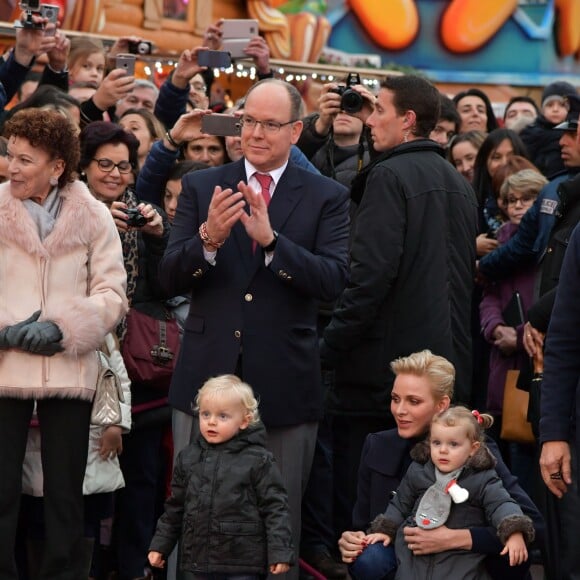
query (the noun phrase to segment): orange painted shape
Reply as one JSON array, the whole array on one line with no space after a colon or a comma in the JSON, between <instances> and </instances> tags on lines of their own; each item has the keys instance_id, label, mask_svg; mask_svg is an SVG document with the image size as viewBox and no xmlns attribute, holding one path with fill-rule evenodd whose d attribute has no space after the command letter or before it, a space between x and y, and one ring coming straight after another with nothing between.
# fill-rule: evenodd
<instances>
[{"instance_id":1,"label":"orange painted shape","mask_svg":"<svg viewBox=\"0 0 580 580\"><path fill-rule=\"evenodd\" d=\"M419 19L417 9L414 0L350 0L350 8L358 18L367 33L376 44L388 50L399 50L407 47L414 41L419 29Z\"/></svg>"},{"instance_id":2,"label":"orange painted shape","mask_svg":"<svg viewBox=\"0 0 580 580\"><path fill-rule=\"evenodd\" d=\"M580 48L580 0L556 0L555 5L557 13L557 43L559 55L563 57L571 55L577 52Z\"/></svg>"},{"instance_id":3,"label":"orange painted shape","mask_svg":"<svg viewBox=\"0 0 580 580\"><path fill-rule=\"evenodd\" d=\"M518 0L453 0L444 13L441 25L441 36L444 46L452 52L459 53L472 52L480 48L495 35L517 8Z\"/></svg>"}]
</instances>

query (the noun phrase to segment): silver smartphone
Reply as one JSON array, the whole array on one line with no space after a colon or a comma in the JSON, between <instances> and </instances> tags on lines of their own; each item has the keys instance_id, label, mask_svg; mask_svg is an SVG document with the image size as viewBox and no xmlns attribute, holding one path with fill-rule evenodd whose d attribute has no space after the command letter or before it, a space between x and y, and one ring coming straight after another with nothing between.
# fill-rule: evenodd
<instances>
[{"instance_id":1,"label":"silver smartphone","mask_svg":"<svg viewBox=\"0 0 580 580\"><path fill-rule=\"evenodd\" d=\"M44 32L46 36L54 36L58 25L58 19L60 7L58 5L40 4L40 12L43 17L47 18L48 22L46 23L54 23L55 27Z\"/></svg>"},{"instance_id":2,"label":"silver smartphone","mask_svg":"<svg viewBox=\"0 0 580 580\"><path fill-rule=\"evenodd\" d=\"M115 68L119 68L124 70L128 76L134 76L135 70L135 62L136 58L134 54L121 53L116 56L116 61Z\"/></svg>"},{"instance_id":3,"label":"silver smartphone","mask_svg":"<svg viewBox=\"0 0 580 580\"><path fill-rule=\"evenodd\" d=\"M249 39L259 34L259 28L258 21L254 19L224 19L221 25L222 39L228 39L235 38L239 39L244 38Z\"/></svg>"},{"instance_id":4,"label":"silver smartphone","mask_svg":"<svg viewBox=\"0 0 580 580\"><path fill-rule=\"evenodd\" d=\"M203 133L220 136L239 136L241 132L241 125L239 117L227 114L220 114L216 113L202 116L201 121L201 129Z\"/></svg>"},{"instance_id":5,"label":"silver smartphone","mask_svg":"<svg viewBox=\"0 0 580 580\"><path fill-rule=\"evenodd\" d=\"M250 58L246 55L245 50L249 43L251 39L247 38L233 38L231 39L224 39L222 43L222 49L230 54L230 58Z\"/></svg>"}]
</instances>

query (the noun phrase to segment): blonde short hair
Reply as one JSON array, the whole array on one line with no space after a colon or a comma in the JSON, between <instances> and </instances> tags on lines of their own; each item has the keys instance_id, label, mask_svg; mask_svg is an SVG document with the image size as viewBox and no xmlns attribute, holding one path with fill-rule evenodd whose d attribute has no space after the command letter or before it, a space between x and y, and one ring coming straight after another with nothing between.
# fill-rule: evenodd
<instances>
[{"instance_id":1,"label":"blonde short hair","mask_svg":"<svg viewBox=\"0 0 580 580\"><path fill-rule=\"evenodd\" d=\"M432 390L435 400L440 401L445 395L452 399L455 379L455 369L452 363L442 356L435 355L429 350L424 350L412 354L406 357L401 357L391 362L391 368L395 375L404 374L411 374L428 378L432 386Z\"/></svg>"},{"instance_id":2,"label":"blonde short hair","mask_svg":"<svg viewBox=\"0 0 580 580\"><path fill-rule=\"evenodd\" d=\"M431 424L441 424L448 427L465 426L467 437L473 442L478 441L483 443L484 437L484 430L492 426L494 421L491 415L470 410L463 406L453 406L439 414L434 416Z\"/></svg>"},{"instance_id":3,"label":"blonde short hair","mask_svg":"<svg viewBox=\"0 0 580 580\"><path fill-rule=\"evenodd\" d=\"M249 425L256 425L260 420L258 408L258 401L251 387L235 375L228 374L209 378L199 390L195 399L195 405L194 410L199 412L200 402L203 397L215 397L224 396L236 399L241 403L250 418Z\"/></svg>"},{"instance_id":4,"label":"blonde short hair","mask_svg":"<svg viewBox=\"0 0 580 580\"><path fill-rule=\"evenodd\" d=\"M548 180L539 172L532 169L523 169L507 177L503 182L500 189L500 195L505 204L507 201L510 191L515 191L537 196L542 188L548 183Z\"/></svg>"}]
</instances>

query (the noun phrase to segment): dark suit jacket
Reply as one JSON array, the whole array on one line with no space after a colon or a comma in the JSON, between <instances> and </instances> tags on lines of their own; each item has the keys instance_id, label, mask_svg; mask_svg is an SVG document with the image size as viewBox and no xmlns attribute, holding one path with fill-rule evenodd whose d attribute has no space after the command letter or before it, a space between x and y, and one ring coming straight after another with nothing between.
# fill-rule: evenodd
<instances>
[{"instance_id":1,"label":"dark suit jacket","mask_svg":"<svg viewBox=\"0 0 580 580\"><path fill-rule=\"evenodd\" d=\"M268 210L272 226L279 234L272 262L266 268L262 249L252 253L252 243L240 221L235 225L230 236L217 254L216 265L212 266L205 260L198 228L207 218L209 204L216 185L236 191L239 180L247 182L243 159L235 163L186 175L167 250L160 267L161 282L172 296L192 291L191 309L186 322L182 346L170 390L169 401L175 408L191 413L191 404L200 386L209 377L235 371L238 358L242 353L242 375L260 397L260 411L266 426L287 426L320 419L322 412L322 398L316 324L318 300L333 301L340 293L345 283L347 272L348 214L349 202L347 189L328 178L312 174L289 163L276 188Z\"/></svg>"}]
</instances>

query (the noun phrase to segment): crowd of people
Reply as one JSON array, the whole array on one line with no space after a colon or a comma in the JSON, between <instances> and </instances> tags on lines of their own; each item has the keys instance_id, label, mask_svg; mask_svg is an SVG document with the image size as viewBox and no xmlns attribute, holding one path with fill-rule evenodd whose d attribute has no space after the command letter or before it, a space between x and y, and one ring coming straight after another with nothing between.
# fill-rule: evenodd
<instances>
[{"instance_id":1,"label":"crowd of people","mask_svg":"<svg viewBox=\"0 0 580 580\"><path fill-rule=\"evenodd\" d=\"M381 580L432 577L527 579L533 562L543 563L547 580L575 579L580 571L580 547L570 532L579 516L576 403L580 374L578 288L580 249L580 99L574 86L560 80L544 87L541 104L526 96L512 98L498 120L486 93L474 87L448 98L421 76L387 76L376 90L347 81L356 98L346 106L342 82L323 84L316 111L306 114L300 90L272 73L266 41L257 36L246 48L259 78L229 110L238 133L218 136L202 131L203 119L224 105L211 100L213 72L198 64L199 51L220 48L221 23L208 27L202 46L183 51L170 77L159 86L115 68L115 57L138 38L119 38L107 51L100 41L80 36L71 39L35 13L0 64L0 278L0 578L8 580L258 579L270 574L296 579L315 573L330 579ZM506 382L518 370L518 388L530 394L526 414L534 435L525 441L507 436ZM103 373L97 350L105 354L118 385L119 415L110 424L95 423L95 391ZM43 54L47 63L39 73L34 62Z\"/></svg>"}]
</instances>

